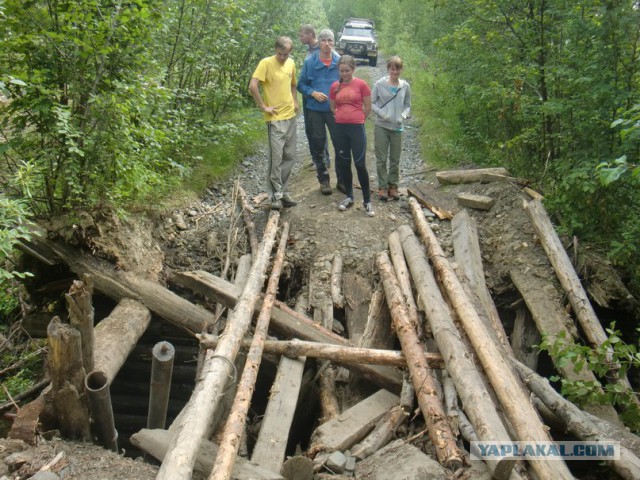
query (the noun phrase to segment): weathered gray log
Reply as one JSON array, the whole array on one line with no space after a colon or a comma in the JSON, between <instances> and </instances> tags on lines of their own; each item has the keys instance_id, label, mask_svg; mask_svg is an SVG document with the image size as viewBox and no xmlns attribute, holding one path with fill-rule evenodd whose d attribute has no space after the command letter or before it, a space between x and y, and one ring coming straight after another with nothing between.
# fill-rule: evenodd
<instances>
[{"instance_id":1,"label":"weathered gray log","mask_svg":"<svg viewBox=\"0 0 640 480\"><path fill-rule=\"evenodd\" d=\"M453 433L456 437L459 435L459 409L457 392L455 388L455 384L445 369L441 374L442 387L444 398L445 409L450 426Z\"/></svg>"},{"instance_id":2,"label":"weathered gray log","mask_svg":"<svg viewBox=\"0 0 640 480\"><path fill-rule=\"evenodd\" d=\"M383 283L387 300L389 305L396 332L407 360L408 367L420 408L425 420L431 441L435 449L438 462L442 465L454 471L463 466L462 455L457 446L455 438L448 422L441 397L437 393L433 374L422 354L423 349L415 329L408 315L404 298L399 285L391 262L386 252L381 252L376 256L376 261Z\"/></svg>"},{"instance_id":3,"label":"weathered gray log","mask_svg":"<svg viewBox=\"0 0 640 480\"><path fill-rule=\"evenodd\" d=\"M533 274L525 274L518 270L514 269L510 272L511 279L522 296L539 332L545 335L548 342L552 345L556 344L561 350L574 346L577 332L572 320L562 306L560 294L555 287L548 279L539 277ZM558 371L568 380L574 381L597 382L595 375L587 367L578 369L573 361L569 358L558 358L552 354L551 358ZM616 410L610 405L589 404L584 408L594 415L613 422L618 422L618 416Z\"/></svg>"},{"instance_id":4,"label":"weathered gray log","mask_svg":"<svg viewBox=\"0 0 640 480\"><path fill-rule=\"evenodd\" d=\"M174 347L169 342L163 341L157 343L152 350L152 364L149 397L149 406L147 420L147 429L165 428L166 419L170 393L172 375L175 353Z\"/></svg>"},{"instance_id":5,"label":"weathered gray log","mask_svg":"<svg viewBox=\"0 0 640 480\"><path fill-rule=\"evenodd\" d=\"M271 271L262 308L257 318L253 337L244 368L237 390L236 396L222 434L217 458L209 480L229 480L237 457L238 448L245 429L246 419L262 359L263 345L267 334L271 311L275 298L282 269L289 230L289 224L285 223L282 228L281 237ZM286 441L293 416L293 412L288 420L281 415L279 419L280 424L286 426L286 431L284 435L278 436L271 435L267 444L259 438L254 449L252 461L271 471L279 472L283 463L286 445ZM273 422L273 414L269 421ZM267 453L261 456L260 452Z\"/></svg>"},{"instance_id":6,"label":"weathered gray log","mask_svg":"<svg viewBox=\"0 0 640 480\"><path fill-rule=\"evenodd\" d=\"M89 440L90 436L89 415L86 399L84 383L85 374L82 357L80 333L70 325L62 323L58 317L54 317L48 327L49 359L49 371L51 379L51 394L62 435L67 438Z\"/></svg>"},{"instance_id":7,"label":"weathered gray log","mask_svg":"<svg viewBox=\"0 0 640 480\"><path fill-rule=\"evenodd\" d=\"M425 313L449 374L454 381L463 406L481 440L486 441L506 441L510 438L498 414L489 394L453 321L447 305L440 292L428 263L418 240L408 226L401 226L398 231L405 255L419 296L429 300L425 305ZM512 459L499 461L488 461L487 465L495 478L507 479L515 463Z\"/></svg>"},{"instance_id":8,"label":"weathered gray log","mask_svg":"<svg viewBox=\"0 0 640 480\"><path fill-rule=\"evenodd\" d=\"M151 313L148 308L138 301L125 298L119 302L110 314L96 325L95 330L94 359L95 369L102 371L106 375L108 383L112 383L130 353L134 348L140 338L148 327L151 319Z\"/></svg>"},{"instance_id":9,"label":"weathered gray log","mask_svg":"<svg viewBox=\"0 0 640 480\"><path fill-rule=\"evenodd\" d=\"M127 298L138 300L148 308L172 323L194 334L202 331L202 325L212 323L215 319L214 315L203 308L193 304L158 284L141 278L130 272L118 271L111 265L82 252L63 243L49 240L43 235L32 235L32 247L52 252L65 263L79 276L87 273L91 275L96 290L118 301Z\"/></svg>"},{"instance_id":10,"label":"weathered gray log","mask_svg":"<svg viewBox=\"0 0 640 480\"><path fill-rule=\"evenodd\" d=\"M389 253L401 291L404 297L408 315L420 339L424 334L424 328L420 320L417 307L412 290L410 275L408 269L402 250L402 246L398 235L395 231L390 234L388 239Z\"/></svg>"},{"instance_id":11,"label":"weathered gray log","mask_svg":"<svg viewBox=\"0 0 640 480\"><path fill-rule=\"evenodd\" d=\"M249 240L251 252L254 256L257 255L259 244L255 224L251 215L252 209L248 202L246 193L237 180L236 183L236 189L238 193L238 197L240 202L240 207L242 211L242 216Z\"/></svg>"},{"instance_id":12,"label":"weathered gray log","mask_svg":"<svg viewBox=\"0 0 640 480\"><path fill-rule=\"evenodd\" d=\"M609 438L599 430L579 408L565 399L551 387L547 379L542 377L521 363L514 360L515 367L524 382L528 384L531 389L545 404L549 408L565 422L567 430L581 440L586 441L595 441L611 443L619 439ZM620 446L620 459L606 461L616 473L626 480L635 480L640 478L640 459L624 446Z\"/></svg>"},{"instance_id":13,"label":"weathered gray log","mask_svg":"<svg viewBox=\"0 0 640 480\"><path fill-rule=\"evenodd\" d=\"M174 435L173 431L161 430L153 430L143 429L129 437L132 444L151 455L160 461L164 459ZM258 480L284 480L283 477L276 472L271 472L263 469L241 457L238 458L233 470L232 475L232 480L245 480L249 479ZM199 448L194 466L194 479L206 479L212 470L218 451L217 445L207 440L203 440Z\"/></svg>"},{"instance_id":14,"label":"weathered gray log","mask_svg":"<svg viewBox=\"0 0 640 480\"><path fill-rule=\"evenodd\" d=\"M296 312L281 302L276 301L271 314L271 326L277 331L285 336L323 343L338 345L350 345L348 341L316 324L306 316ZM239 291L233 284L203 271L177 273L174 279L178 284L190 288L196 292L214 301L220 301L231 307L237 302ZM356 364L345 364L344 366L357 372L365 378L380 386L384 386L392 391L400 392L401 375L396 371L388 367L380 366ZM257 306L261 305L261 301L258 301Z\"/></svg>"},{"instance_id":15,"label":"weathered gray log","mask_svg":"<svg viewBox=\"0 0 640 480\"><path fill-rule=\"evenodd\" d=\"M507 353L512 353L508 338L496 307L492 299L486 284L478 234L476 224L465 209L454 215L452 222L452 235L455 259L461 271L467 279L471 288L480 301L486 316L489 320L498 339Z\"/></svg>"},{"instance_id":16,"label":"weathered gray log","mask_svg":"<svg viewBox=\"0 0 640 480\"><path fill-rule=\"evenodd\" d=\"M303 341L295 339L287 341L266 340L264 344L264 352L281 355L293 358L304 356L308 357L332 360L339 364L360 363L398 367L406 367L406 359L401 351L375 349ZM444 364L441 355L424 351L423 355L431 368L443 368ZM220 338L210 335L198 335L201 341L201 345L206 348L215 348ZM250 340L243 340L243 347L248 348L250 344Z\"/></svg>"},{"instance_id":17,"label":"weathered gray log","mask_svg":"<svg viewBox=\"0 0 640 480\"><path fill-rule=\"evenodd\" d=\"M92 303L93 289L93 283L90 275L86 274L82 276L82 281L74 281L69 291L65 296L68 308L69 318L69 323L79 331L81 339L83 365L86 372L91 372L94 368L94 311Z\"/></svg>"},{"instance_id":18,"label":"weathered gray log","mask_svg":"<svg viewBox=\"0 0 640 480\"><path fill-rule=\"evenodd\" d=\"M343 293L345 300L345 313L346 327L349 334L349 339L352 344L357 345L365 330L368 317L369 304L372 296L372 290L369 281L358 274L349 273L343 275Z\"/></svg>"},{"instance_id":19,"label":"weathered gray log","mask_svg":"<svg viewBox=\"0 0 640 480\"><path fill-rule=\"evenodd\" d=\"M488 173L509 176L509 172L505 168L499 167L497 168L490 168L476 169L462 170L440 171L436 172L436 178L440 184L453 184L468 183L481 182L482 178L482 175Z\"/></svg>"},{"instance_id":20,"label":"weathered gray log","mask_svg":"<svg viewBox=\"0 0 640 480\"><path fill-rule=\"evenodd\" d=\"M342 293L342 268L343 264L342 257L339 252L335 252L332 264L331 279L331 291L333 302L335 307L339 308L343 308L345 303L344 297Z\"/></svg>"},{"instance_id":21,"label":"weathered gray log","mask_svg":"<svg viewBox=\"0 0 640 480\"><path fill-rule=\"evenodd\" d=\"M340 413L340 409L335 384L335 370L330 363L322 366L322 370L319 376L319 388L320 386L319 397L321 416L319 423L321 424L338 417Z\"/></svg>"},{"instance_id":22,"label":"weathered gray log","mask_svg":"<svg viewBox=\"0 0 640 480\"><path fill-rule=\"evenodd\" d=\"M515 430L520 441L551 441L549 434L521 385L519 378L505 357L503 348L494 340L492 335L481 320L470 302L434 234L428 225L418 204L414 201L410 203L416 226L446 292L473 345L475 350L509 420ZM532 469L542 478L573 478L564 462L539 460L531 463Z\"/></svg>"},{"instance_id":23,"label":"weathered gray log","mask_svg":"<svg viewBox=\"0 0 640 480\"><path fill-rule=\"evenodd\" d=\"M524 205L543 247L570 302L587 339L596 347L601 346L608 338L595 312L568 256L562 245L540 200L532 200ZM611 371L616 374L614 381L626 391L631 392L631 396L637 407L640 407L640 400L635 394L626 375ZM609 351L611 355L611 347Z\"/></svg>"},{"instance_id":24,"label":"weathered gray log","mask_svg":"<svg viewBox=\"0 0 640 480\"><path fill-rule=\"evenodd\" d=\"M232 374L234 360L251 322L251 318L263 283L270 253L274 243L279 216L278 212L272 212L265 231L259 254L255 258L250 277L237 304L229 318L221 341L215 351L209 350L206 356L202 377L199 381L186 407L180 424L175 431L175 435L158 473L157 480L190 480L198 449L203 438L209 434L208 429L214 413L220 402L221 395Z\"/></svg>"},{"instance_id":25,"label":"weathered gray log","mask_svg":"<svg viewBox=\"0 0 640 480\"><path fill-rule=\"evenodd\" d=\"M85 384L91 415L98 440L104 447L118 453L118 435L116 430L109 387L108 380L104 372L95 370L86 375Z\"/></svg>"}]
</instances>

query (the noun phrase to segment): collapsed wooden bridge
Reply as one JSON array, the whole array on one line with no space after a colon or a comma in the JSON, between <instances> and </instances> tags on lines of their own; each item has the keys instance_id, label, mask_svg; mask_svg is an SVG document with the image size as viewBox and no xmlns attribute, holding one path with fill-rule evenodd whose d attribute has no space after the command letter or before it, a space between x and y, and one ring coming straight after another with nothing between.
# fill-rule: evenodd
<instances>
[{"instance_id":1,"label":"collapsed wooden bridge","mask_svg":"<svg viewBox=\"0 0 640 480\"><path fill-rule=\"evenodd\" d=\"M24 248L43 261L63 260L81 279L68 295L71 326L54 318L49 327L51 386L31 408L23 408L14 424L12 436L32 436L38 421L55 417L63 434L72 438L91 439L89 416L99 428L97 434L108 448L114 445L108 406L87 405L85 390L107 390L155 313L199 339L201 352L196 386L188 403L167 430L163 422L132 435L131 442L162 462L157 479L300 478L346 473L361 478L396 478L399 472L426 470L462 473L471 466L465 448L471 442L552 441L548 424L566 431L579 440L621 441L621 456L609 465L622 478L640 478L640 440L622 427L612 406L587 405L584 412L560 397L545 379L534 373L535 361L526 352L537 332L567 345L577 341L576 331L557 298L523 271L514 269L509 275L526 304L509 339L485 283L477 232L473 221L464 209L452 218L455 263L446 257L418 202L412 197L409 202L415 228L405 225L390 233L387 252L380 252L375 259L381 282L370 300L359 336L348 339L335 333L333 308L344 309L345 297L341 256L336 252L329 281L330 299L309 318L303 296L294 310L275 299L288 239L288 223L279 228L279 213L272 213L259 243L249 214L245 218L253 253L242 258L234 284L204 271L179 272L170 281L229 309L224 328L218 315L190 302L158 284L121 271L59 243L37 238ZM571 305L582 332L592 345L601 345L607 338L539 200L526 200L524 206ZM304 378L306 357L324 360L316 375L322 412L305 452L286 459L287 443ZM564 461L539 459L524 462L508 457L471 463L474 468L482 467L494 478L574 478ZM246 447L247 415L261 362L268 355L282 356L258 437L250 455ZM341 412L335 389L336 365L348 376L377 386L378 390ZM390 442L402 425L413 420L415 399L425 428L411 437L428 436L434 460L407 441ZM94 289L120 302L111 315L94 327L90 296ZM559 362L556 369L567 379L595 381L593 374ZM281 234L265 292L261 292L278 230ZM622 390L632 389L625 375L611 374ZM487 175L504 176L504 172L483 172ZM465 202L482 202L479 198L464 198ZM389 349L399 342L400 352Z\"/></svg>"}]
</instances>

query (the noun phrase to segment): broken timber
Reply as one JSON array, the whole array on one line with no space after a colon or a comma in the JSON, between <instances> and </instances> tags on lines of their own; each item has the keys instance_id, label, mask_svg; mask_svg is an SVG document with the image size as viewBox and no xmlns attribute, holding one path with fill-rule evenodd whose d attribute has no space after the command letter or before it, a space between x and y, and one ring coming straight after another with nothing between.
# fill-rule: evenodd
<instances>
[{"instance_id":1,"label":"broken timber","mask_svg":"<svg viewBox=\"0 0 640 480\"><path fill-rule=\"evenodd\" d=\"M496 168L473 169L465 170L460 170L440 171L436 172L436 178L440 184L455 184L468 183L481 182L483 174L488 173L509 176L509 172L505 168L500 167Z\"/></svg>"},{"instance_id":2,"label":"broken timber","mask_svg":"<svg viewBox=\"0 0 640 480\"><path fill-rule=\"evenodd\" d=\"M433 232L428 225L420 208L415 200L409 200L414 220L418 231L441 282L467 334L499 400L520 441L551 441L549 434L525 392L516 373L507 360L503 350L483 322L469 300ZM573 478L564 462L539 460L530 463L532 469L540 478Z\"/></svg>"},{"instance_id":3,"label":"broken timber","mask_svg":"<svg viewBox=\"0 0 640 480\"><path fill-rule=\"evenodd\" d=\"M271 314L271 326L280 333L287 336L315 342L347 346L351 346L347 340L317 325L306 316L294 311L281 302L276 302ZM183 272L176 275L174 281L183 286L190 288L197 293L215 301L221 302L232 308L238 300L239 290L231 283L203 271ZM396 371L388 367L372 365L352 364L343 364L348 368L356 371L367 379L382 387L399 392L401 384L401 375ZM262 302L258 301L256 309Z\"/></svg>"},{"instance_id":4,"label":"broken timber","mask_svg":"<svg viewBox=\"0 0 640 480\"><path fill-rule=\"evenodd\" d=\"M260 250L254 261L249 278L235 308L229 317L223 335L223 339L218 345L216 349L207 351L204 363L202 376L197 383L190 399L183 411L183 415L167 453L158 472L157 480L190 480L200 443L210 432L207 431L233 369L233 362L237 354L244 336L250 325L254 308L260 293L271 250L274 244L279 216L278 212L272 212L266 227Z\"/></svg>"}]
</instances>

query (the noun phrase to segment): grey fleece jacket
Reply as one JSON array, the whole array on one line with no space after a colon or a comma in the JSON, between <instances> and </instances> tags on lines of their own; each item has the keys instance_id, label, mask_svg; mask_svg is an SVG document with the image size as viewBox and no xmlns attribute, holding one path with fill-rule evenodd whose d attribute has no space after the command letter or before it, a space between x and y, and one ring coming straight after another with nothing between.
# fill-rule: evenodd
<instances>
[{"instance_id":1,"label":"grey fleece jacket","mask_svg":"<svg viewBox=\"0 0 640 480\"><path fill-rule=\"evenodd\" d=\"M388 82L389 77L385 76L376 82L373 87L371 97L372 109L376 116L375 120L375 124L389 130L402 130L404 126L403 123L410 113L411 103L411 93L409 83L402 79L399 79L398 93L395 97Z\"/></svg>"}]
</instances>

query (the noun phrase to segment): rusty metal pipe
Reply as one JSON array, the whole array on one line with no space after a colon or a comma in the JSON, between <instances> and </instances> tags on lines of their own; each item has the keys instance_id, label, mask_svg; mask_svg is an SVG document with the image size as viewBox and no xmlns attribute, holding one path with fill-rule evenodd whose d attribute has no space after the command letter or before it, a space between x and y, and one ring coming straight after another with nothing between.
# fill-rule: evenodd
<instances>
[{"instance_id":1,"label":"rusty metal pipe","mask_svg":"<svg viewBox=\"0 0 640 480\"><path fill-rule=\"evenodd\" d=\"M151 374L147 428L152 429L164 429L165 427L171 384L173 366L175 354L175 348L168 342L164 341L156 344L152 351L152 369Z\"/></svg>"},{"instance_id":2,"label":"rusty metal pipe","mask_svg":"<svg viewBox=\"0 0 640 480\"><path fill-rule=\"evenodd\" d=\"M95 370L86 375L85 380L85 385L94 429L100 443L106 448L118 452L118 447L117 442L118 434L115 425L108 381L106 374L99 370Z\"/></svg>"}]
</instances>

